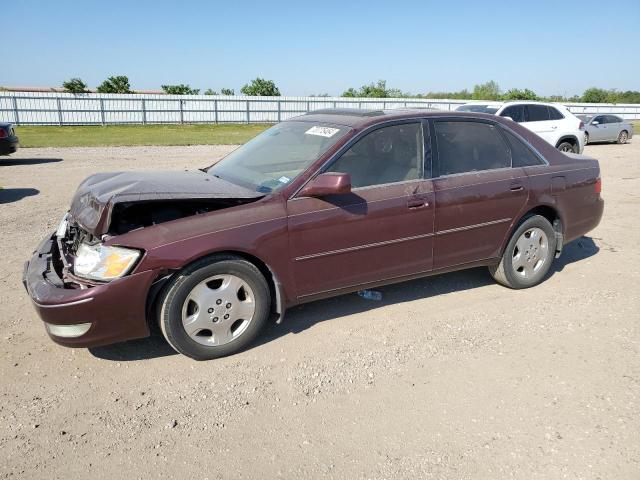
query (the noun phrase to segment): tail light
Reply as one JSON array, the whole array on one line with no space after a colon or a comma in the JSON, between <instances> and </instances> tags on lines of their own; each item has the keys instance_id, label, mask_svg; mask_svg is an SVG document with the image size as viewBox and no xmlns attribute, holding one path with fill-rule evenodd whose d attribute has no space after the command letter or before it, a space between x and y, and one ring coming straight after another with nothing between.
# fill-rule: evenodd
<instances>
[{"instance_id":1,"label":"tail light","mask_svg":"<svg viewBox=\"0 0 640 480\"><path fill-rule=\"evenodd\" d=\"M595 184L595 193L599 195L601 194L602 187L602 183L601 178L597 178Z\"/></svg>"},{"instance_id":2,"label":"tail light","mask_svg":"<svg viewBox=\"0 0 640 480\"><path fill-rule=\"evenodd\" d=\"M580 121L579 126L579 130L585 131L583 130L585 130L585 126L584 122Z\"/></svg>"},{"instance_id":3,"label":"tail light","mask_svg":"<svg viewBox=\"0 0 640 480\"><path fill-rule=\"evenodd\" d=\"M0 129L0 138L4 138L8 137L8 133L5 129L1 128Z\"/></svg>"}]
</instances>

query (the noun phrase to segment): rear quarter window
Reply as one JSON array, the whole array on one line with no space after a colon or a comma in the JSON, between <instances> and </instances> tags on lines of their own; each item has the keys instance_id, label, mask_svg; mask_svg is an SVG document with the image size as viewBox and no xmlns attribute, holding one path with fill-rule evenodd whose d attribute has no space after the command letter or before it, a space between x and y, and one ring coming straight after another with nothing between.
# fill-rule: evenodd
<instances>
[{"instance_id":1,"label":"rear quarter window","mask_svg":"<svg viewBox=\"0 0 640 480\"><path fill-rule=\"evenodd\" d=\"M550 120L560 120L564 118L564 116L560 111L553 107L548 107L549 110Z\"/></svg>"},{"instance_id":2,"label":"rear quarter window","mask_svg":"<svg viewBox=\"0 0 640 480\"><path fill-rule=\"evenodd\" d=\"M516 135L503 128L503 132L507 138L511 150L512 164L513 167L524 167L529 166L544 165L544 162L520 139Z\"/></svg>"}]
</instances>

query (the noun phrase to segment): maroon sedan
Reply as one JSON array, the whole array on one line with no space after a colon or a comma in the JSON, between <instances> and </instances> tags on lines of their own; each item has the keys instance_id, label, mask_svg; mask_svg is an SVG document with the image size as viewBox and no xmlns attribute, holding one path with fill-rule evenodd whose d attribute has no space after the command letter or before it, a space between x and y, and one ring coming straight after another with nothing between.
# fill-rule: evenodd
<instances>
[{"instance_id":1,"label":"maroon sedan","mask_svg":"<svg viewBox=\"0 0 640 480\"><path fill-rule=\"evenodd\" d=\"M598 225L604 210L598 161L586 157L561 153L536 135L508 119L475 113L432 111L378 111L333 109L317 111L275 125L209 168L190 172L103 173L90 176L81 184L56 232L44 239L25 268L24 283L52 340L68 347L89 347L149 336L149 322L158 322L167 341L179 352L198 360L224 356L246 348L270 319L281 321L287 307L313 300L448 271L486 265L497 282L512 288L526 288L541 283L565 243L580 237Z\"/></svg>"}]
</instances>

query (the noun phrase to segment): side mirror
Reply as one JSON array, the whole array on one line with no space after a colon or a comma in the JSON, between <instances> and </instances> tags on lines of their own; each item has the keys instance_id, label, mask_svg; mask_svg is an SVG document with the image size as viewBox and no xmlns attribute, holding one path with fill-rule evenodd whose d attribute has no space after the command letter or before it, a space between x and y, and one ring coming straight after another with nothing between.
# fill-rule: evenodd
<instances>
[{"instance_id":1,"label":"side mirror","mask_svg":"<svg viewBox=\"0 0 640 480\"><path fill-rule=\"evenodd\" d=\"M329 172L318 175L305 186L300 193L299 196L313 197L319 197L331 195L336 195L347 194L351 192L351 182L350 175L346 173Z\"/></svg>"},{"instance_id":2,"label":"side mirror","mask_svg":"<svg viewBox=\"0 0 640 480\"><path fill-rule=\"evenodd\" d=\"M600 122L598 121L592 121L591 124L594 125L599 125Z\"/></svg>"},{"instance_id":3,"label":"side mirror","mask_svg":"<svg viewBox=\"0 0 640 480\"><path fill-rule=\"evenodd\" d=\"M503 118L505 118L509 120L513 121L513 118L509 116L503 116Z\"/></svg>"}]
</instances>

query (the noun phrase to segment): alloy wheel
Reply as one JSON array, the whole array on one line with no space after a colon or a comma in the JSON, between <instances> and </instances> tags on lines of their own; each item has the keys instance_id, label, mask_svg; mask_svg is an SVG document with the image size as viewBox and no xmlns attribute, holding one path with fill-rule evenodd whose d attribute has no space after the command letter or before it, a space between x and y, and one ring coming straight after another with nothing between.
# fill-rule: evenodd
<instances>
[{"instance_id":1,"label":"alloy wheel","mask_svg":"<svg viewBox=\"0 0 640 480\"><path fill-rule=\"evenodd\" d=\"M228 274L212 276L201 282L193 288L185 300L182 309L182 323L185 331L191 339L204 346L218 346L227 344L240 336L247 328L253 319L256 307L254 294L247 282L235 275Z\"/></svg>"},{"instance_id":2,"label":"alloy wheel","mask_svg":"<svg viewBox=\"0 0 640 480\"><path fill-rule=\"evenodd\" d=\"M546 233L540 228L535 227L525 231L518 239L514 247L512 254L512 267L515 274L525 278L530 279L539 272L547 261L549 248L549 243Z\"/></svg>"}]
</instances>

